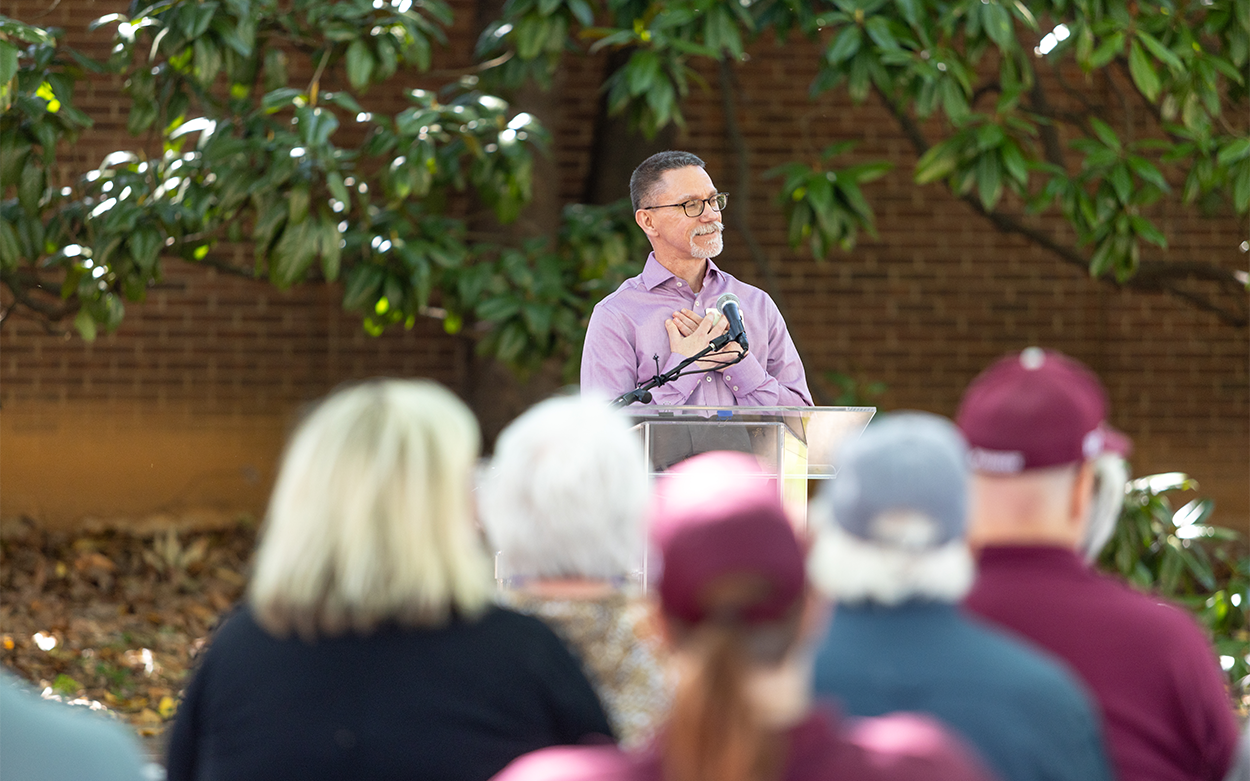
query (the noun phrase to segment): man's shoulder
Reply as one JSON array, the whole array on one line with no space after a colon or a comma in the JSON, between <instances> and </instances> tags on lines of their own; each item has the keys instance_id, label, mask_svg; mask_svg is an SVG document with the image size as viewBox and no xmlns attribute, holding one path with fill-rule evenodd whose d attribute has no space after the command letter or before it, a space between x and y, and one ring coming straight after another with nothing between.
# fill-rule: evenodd
<instances>
[{"instance_id":1,"label":"man's shoulder","mask_svg":"<svg viewBox=\"0 0 1250 781\"><path fill-rule=\"evenodd\" d=\"M638 274L623 281L617 288L594 305L594 312L607 311L615 311L630 295L638 293L648 293L647 289L641 278L642 274Z\"/></svg>"},{"instance_id":2,"label":"man's shoulder","mask_svg":"<svg viewBox=\"0 0 1250 781\"><path fill-rule=\"evenodd\" d=\"M982 675L996 678L1012 689L1031 692L1031 697L1046 700L1067 700L1080 699L1081 691L1076 674L1058 657L1029 641L995 625L990 625L978 616L960 614L968 636L977 650L966 655L965 663L976 666Z\"/></svg>"}]
</instances>

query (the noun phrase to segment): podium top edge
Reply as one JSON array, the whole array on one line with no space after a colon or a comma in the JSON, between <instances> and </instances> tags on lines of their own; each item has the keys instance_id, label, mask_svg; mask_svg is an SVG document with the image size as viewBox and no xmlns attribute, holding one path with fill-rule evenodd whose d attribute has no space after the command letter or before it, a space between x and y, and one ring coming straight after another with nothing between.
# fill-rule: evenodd
<instances>
[{"instance_id":1,"label":"podium top edge","mask_svg":"<svg viewBox=\"0 0 1250 781\"><path fill-rule=\"evenodd\" d=\"M726 411L745 414L794 413L835 412L877 412L878 408L870 406L776 406L772 407L756 406L707 406L685 405L632 405L621 409L628 414L667 412Z\"/></svg>"}]
</instances>

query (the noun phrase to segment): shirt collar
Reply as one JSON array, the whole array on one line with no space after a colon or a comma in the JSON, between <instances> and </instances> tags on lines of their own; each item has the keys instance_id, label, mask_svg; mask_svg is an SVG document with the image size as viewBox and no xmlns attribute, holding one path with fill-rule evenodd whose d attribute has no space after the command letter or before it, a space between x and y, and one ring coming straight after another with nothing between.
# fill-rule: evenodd
<instances>
[{"instance_id":1,"label":"shirt collar","mask_svg":"<svg viewBox=\"0 0 1250 781\"><path fill-rule=\"evenodd\" d=\"M668 280L676 278L675 274L663 266L656 258L653 251L648 257L641 275L641 280L649 292ZM719 268L712 259L708 259L708 264L705 274L703 287L706 288L709 282L721 273Z\"/></svg>"},{"instance_id":2,"label":"shirt collar","mask_svg":"<svg viewBox=\"0 0 1250 781\"><path fill-rule=\"evenodd\" d=\"M978 556L979 563L1011 567L1024 565L1043 566L1048 568L1084 571L1087 569L1074 550L1059 545L1042 545L990 545L981 549Z\"/></svg>"}]
</instances>

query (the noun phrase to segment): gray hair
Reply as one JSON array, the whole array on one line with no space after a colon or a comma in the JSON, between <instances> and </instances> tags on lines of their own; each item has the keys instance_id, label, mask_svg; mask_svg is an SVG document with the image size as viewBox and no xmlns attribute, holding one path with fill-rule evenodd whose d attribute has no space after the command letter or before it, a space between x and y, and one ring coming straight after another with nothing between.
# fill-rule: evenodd
<instances>
[{"instance_id":1,"label":"gray hair","mask_svg":"<svg viewBox=\"0 0 1250 781\"><path fill-rule=\"evenodd\" d=\"M255 570L247 595L261 625L279 637L294 631L305 637L367 631L388 620L411 626L438 626L453 615L470 618L484 611L493 597L489 558L474 527L471 502L472 470L479 451L480 432L471 411L447 389L431 381L379 380L347 388L325 399L296 430L284 455L256 555Z\"/></svg>"},{"instance_id":2,"label":"gray hair","mask_svg":"<svg viewBox=\"0 0 1250 781\"><path fill-rule=\"evenodd\" d=\"M498 439L490 470L484 474L479 489L480 515L488 536L499 555L499 576L612 578L625 576L640 565L644 535L643 526L650 496L645 456L638 436L631 431L625 416L598 399L572 396L552 398L531 408L507 427Z\"/></svg>"},{"instance_id":3,"label":"gray hair","mask_svg":"<svg viewBox=\"0 0 1250 781\"><path fill-rule=\"evenodd\" d=\"M674 150L668 150L653 155L642 162L632 173L630 181L630 195L633 208L636 211L642 208L642 204L651 198L664 173L668 171L693 166L705 169L704 161L692 153Z\"/></svg>"},{"instance_id":4,"label":"gray hair","mask_svg":"<svg viewBox=\"0 0 1250 781\"><path fill-rule=\"evenodd\" d=\"M807 560L808 577L814 588L830 599L850 604L863 603L891 606L916 598L948 603L959 602L971 588L975 575L975 566L965 540L961 537L936 547L901 546L870 541L850 533L830 517L833 512L827 499L817 498L809 509L809 517L816 520L815 540ZM880 519L889 522L900 538L923 537L931 534L932 519L916 512L894 513Z\"/></svg>"}]
</instances>

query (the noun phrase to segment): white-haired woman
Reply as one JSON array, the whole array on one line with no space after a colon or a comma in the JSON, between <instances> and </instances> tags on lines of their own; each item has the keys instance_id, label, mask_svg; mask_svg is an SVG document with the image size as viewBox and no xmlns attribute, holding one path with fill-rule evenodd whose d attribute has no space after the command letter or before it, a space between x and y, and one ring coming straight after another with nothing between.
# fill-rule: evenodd
<instances>
[{"instance_id":1,"label":"white-haired woman","mask_svg":"<svg viewBox=\"0 0 1250 781\"><path fill-rule=\"evenodd\" d=\"M622 415L598 399L572 396L554 398L536 405L511 424L500 436L490 470L480 486L481 517L498 555L498 570L506 585L502 598L511 608L543 618L579 654L623 746L643 745L666 715L671 696L660 659L660 639L649 629L648 610L629 581L642 562L645 516L650 497L645 459L641 444Z\"/></svg>"},{"instance_id":2,"label":"white-haired woman","mask_svg":"<svg viewBox=\"0 0 1250 781\"><path fill-rule=\"evenodd\" d=\"M183 699L169 743L168 770L170 781L229 779L487 779L517 755L540 746L573 743L610 731L601 707L575 659L544 623L494 606L489 558L472 523L471 472L478 452L479 430L471 413L453 394L433 382L382 380L351 387L327 398L298 428L285 453L258 549L246 603L220 627Z\"/></svg>"}]
</instances>

